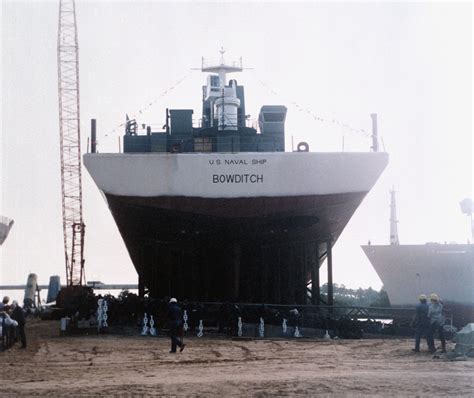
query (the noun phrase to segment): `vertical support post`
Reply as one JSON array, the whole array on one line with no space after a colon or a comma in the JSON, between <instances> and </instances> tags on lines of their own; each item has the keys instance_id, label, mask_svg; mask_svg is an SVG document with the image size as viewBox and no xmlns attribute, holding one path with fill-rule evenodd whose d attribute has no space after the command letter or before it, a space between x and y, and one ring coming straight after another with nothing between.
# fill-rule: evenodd
<instances>
[{"instance_id":1,"label":"vertical support post","mask_svg":"<svg viewBox=\"0 0 474 398\"><path fill-rule=\"evenodd\" d=\"M91 153L96 153L96 119L91 119Z\"/></svg>"},{"instance_id":2,"label":"vertical support post","mask_svg":"<svg viewBox=\"0 0 474 398\"><path fill-rule=\"evenodd\" d=\"M241 249L240 244L236 239L233 242L233 261L232 259L233 265L233 300L236 301L238 300L240 292L240 273L241 253Z\"/></svg>"},{"instance_id":3,"label":"vertical support post","mask_svg":"<svg viewBox=\"0 0 474 398\"><path fill-rule=\"evenodd\" d=\"M303 304L307 304L307 296L308 298L307 289L307 257L306 242L302 241L303 249L303 265L302 270L303 276L302 274L303 282L303 290L304 294L302 298L303 300Z\"/></svg>"},{"instance_id":4,"label":"vertical support post","mask_svg":"<svg viewBox=\"0 0 474 398\"><path fill-rule=\"evenodd\" d=\"M216 250L212 247L208 247L208 249L205 253L205 265L206 271L205 288L206 286L205 292L205 296L206 300L209 300L211 290L213 283L212 283L215 264L210 262L210 257L209 253L212 253L213 250Z\"/></svg>"},{"instance_id":5,"label":"vertical support post","mask_svg":"<svg viewBox=\"0 0 474 398\"><path fill-rule=\"evenodd\" d=\"M289 288L288 297L288 304L294 304L295 302L295 276L294 272L295 268L295 263L294 259L295 257L293 244L290 244L289 249L289 260L287 269L288 273L288 290Z\"/></svg>"},{"instance_id":6,"label":"vertical support post","mask_svg":"<svg viewBox=\"0 0 474 398\"><path fill-rule=\"evenodd\" d=\"M327 260L328 282L328 305L332 307L334 303L333 298L333 282L332 251L332 247L331 242L329 239L326 243L327 247Z\"/></svg>"},{"instance_id":7,"label":"vertical support post","mask_svg":"<svg viewBox=\"0 0 474 398\"><path fill-rule=\"evenodd\" d=\"M192 289L191 287L192 295L192 300L197 301L199 300L198 295L199 289L198 284L199 286L199 282L198 273L196 269L197 267L196 261L197 261L195 242L192 242L191 247L190 260L191 258L191 281Z\"/></svg>"},{"instance_id":8,"label":"vertical support post","mask_svg":"<svg viewBox=\"0 0 474 398\"><path fill-rule=\"evenodd\" d=\"M280 303L281 297L281 246L279 246L278 249L278 255L276 269L274 267L273 274L275 279L274 280L274 293L273 297L274 297L276 303Z\"/></svg>"},{"instance_id":9,"label":"vertical support post","mask_svg":"<svg viewBox=\"0 0 474 398\"><path fill-rule=\"evenodd\" d=\"M320 305L320 273L319 275L320 261L319 250L320 246L319 241L316 245L316 253L315 260L312 265L311 269L312 287L312 305Z\"/></svg>"},{"instance_id":10,"label":"vertical support post","mask_svg":"<svg viewBox=\"0 0 474 398\"><path fill-rule=\"evenodd\" d=\"M143 281L143 277L142 279L140 272L138 275L138 293L139 297L143 298L145 294L145 287Z\"/></svg>"},{"instance_id":11,"label":"vertical support post","mask_svg":"<svg viewBox=\"0 0 474 398\"><path fill-rule=\"evenodd\" d=\"M261 246L262 259L260 271L261 280L261 284L260 301L263 302L269 302L269 278L270 276L268 272L267 265L267 259L265 247ZM271 246L267 249L271 252L272 248Z\"/></svg>"}]
</instances>

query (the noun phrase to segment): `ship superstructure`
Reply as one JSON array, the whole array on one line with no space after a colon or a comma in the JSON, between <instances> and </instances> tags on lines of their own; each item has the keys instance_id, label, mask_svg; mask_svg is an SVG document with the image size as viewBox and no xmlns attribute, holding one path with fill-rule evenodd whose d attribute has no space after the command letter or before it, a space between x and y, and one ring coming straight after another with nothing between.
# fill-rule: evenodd
<instances>
[{"instance_id":1,"label":"ship superstructure","mask_svg":"<svg viewBox=\"0 0 474 398\"><path fill-rule=\"evenodd\" d=\"M379 152L355 153L310 153L306 144L299 146L299 152L285 152L285 123L287 108L282 105L263 105L258 117L258 129L246 125L244 87L234 79L227 81L227 74L243 70L241 62L226 65L222 57L220 65L207 65L203 59L202 71L208 73L206 84L202 89L202 115L199 125L193 125L193 109L172 109L166 111L166 124L163 131L155 131L147 125L141 135L136 121L128 119L124 139L124 153L112 154L91 153L84 156L84 164L106 199L138 274L140 287L154 297L176 296L187 300L283 303L305 303L308 299L308 286L313 281L313 302L319 302L319 268L360 203L373 186L388 163L388 154Z\"/></svg>"}]
</instances>

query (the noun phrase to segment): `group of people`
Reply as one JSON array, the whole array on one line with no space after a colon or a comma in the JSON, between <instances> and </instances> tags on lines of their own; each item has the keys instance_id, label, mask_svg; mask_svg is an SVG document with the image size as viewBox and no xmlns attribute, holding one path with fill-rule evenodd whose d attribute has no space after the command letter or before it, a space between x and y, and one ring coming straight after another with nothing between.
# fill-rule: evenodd
<instances>
[{"instance_id":1,"label":"group of people","mask_svg":"<svg viewBox=\"0 0 474 398\"><path fill-rule=\"evenodd\" d=\"M20 348L26 348L27 344L26 342L25 327L25 314L23 310L16 300L9 305L10 298L7 296L5 296L0 304L0 325L3 325L7 328L12 327L17 329L21 342ZM5 332L2 328L2 333L6 333Z\"/></svg>"},{"instance_id":2,"label":"group of people","mask_svg":"<svg viewBox=\"0 0 474 398\"><path fill-rule=\"evenodd\" d=\"M437 294L430 294L430 303L428 304L428 300L426 295L422 294L419 297L419 303L416 307L416 313L413 321L413 325L415 328L415 345L414 352L420 352L420 342L422 337L425 336L429 351L432 353L436 352L434 337L437 333L441 343L442 352L446 353L446 340L444 334L444 328L445 319L443 313L443 306Z\"/></svg>"},{"instance_id":3,"label":"group of people","mask_svg":"<svg viewBox=\"0 0 474 398\"><path fill-rule=\"evenodd\" d=\"M436 333L441 341L442 352L446 352L446 340L444 334L444 328L445 319L443 313L443 306L438 296L434 293L430 295L430 303L428 304L427 296L422 293L419 297L419 303L416 307L416 313L412 323L415 328L415 345L414 352L420 352L420 343L423 335L426 339L429 351L433 353L437 351L433 340ZM10 298L6 295L0 304L0 323L8 327L16 327L21 341L21 348L26 348L25 321L25 313L15 300L9 305ZM170 333L171 343L171 348L170 353L176 353L178 347L183 351L185 347L183 340L183 312L177 302L176 298L170 298L168 306L168 311L167 315Z\"/></svg>"}]
</instances>

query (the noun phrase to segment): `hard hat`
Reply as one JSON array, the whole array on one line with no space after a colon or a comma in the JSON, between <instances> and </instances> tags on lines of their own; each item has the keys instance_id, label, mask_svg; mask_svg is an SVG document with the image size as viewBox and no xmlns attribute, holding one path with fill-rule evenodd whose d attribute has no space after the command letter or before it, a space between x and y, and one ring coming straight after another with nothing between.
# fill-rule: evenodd
<instances>
[{"instance_id":1,"label":"hard hat","mask_svg":"<svg viewBox=\"0 0 474 398\"><path fill-rule=\"evenodd\" d=\"M439 299L437 294L433 293L430 295L430 300L434 301L438 301Z\"/></svg>"},{"instance_id":2,"label":"hard hat","mask_svg":"<svg viewBox=\"0 0 474 398\"><path fill-rule=\"evenodd\" d=\"M427 296L424 294L420 294L418 298L420 301L425 301L427 300Z\"/></svg>"},{"instance_id":3,"label":"hard hat","mask_svg":"<svg viewBox=\"0 0 474 398\"><path fill-rule=\"evenodd\" d=\"M170 303L177 303L177 299L175 298L171 298L169 302Z\"/></svg>"}]
</instances>

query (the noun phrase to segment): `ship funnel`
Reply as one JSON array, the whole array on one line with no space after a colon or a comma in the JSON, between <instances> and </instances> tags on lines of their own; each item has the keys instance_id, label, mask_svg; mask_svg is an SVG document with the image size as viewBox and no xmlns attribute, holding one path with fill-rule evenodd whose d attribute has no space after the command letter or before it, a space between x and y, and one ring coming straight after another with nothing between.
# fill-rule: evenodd
<instances>
[{"instance_id":1,"label":"ship funnel","mask_svg":"<svg viewBox=\"0 0 474 398\"><path fill-rule=\"evenodd\" d=\"M221 89L221 97L217 98L215 101L216 112L218 121L218 130L238 130L238 109L240 105L240 100L237 98L236 87L234 84L229 86Z\"/></svg>"},{"instance_id":2,"label":"ship funnel","mask_svg":"<svg viewBox=\"0 0 474 398\"><path fill-rule=\"evenodd\" d=\"M391 202L390 207L391 211L390 222L390 245L399 245L398 230L397 225L398 221L396 215L396 209L395 192L393 186L391 192L390 190L391 198Z\"/></svg>"}]
</instances>

